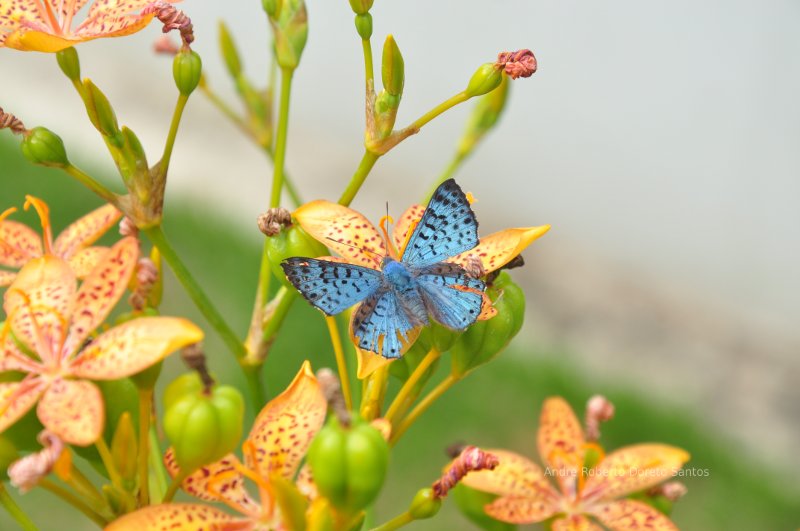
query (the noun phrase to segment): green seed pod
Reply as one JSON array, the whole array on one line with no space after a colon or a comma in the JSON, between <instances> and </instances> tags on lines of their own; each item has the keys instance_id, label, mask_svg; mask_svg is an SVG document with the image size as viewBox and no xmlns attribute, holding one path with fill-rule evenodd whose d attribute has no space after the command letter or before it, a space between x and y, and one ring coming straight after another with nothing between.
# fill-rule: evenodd
<instances>
[{"instance_id":1,"label":"green seed pod","mask_svg":"<svg viewBox=\"0 0 800 531\"><path fill-rule=\"evenodd\" d=\"M202 61L200 57L196 52L189 50L183 50L175 56L173 64L173 76L177 87L181 94L188 97L196 88L200 81L202 73Z\"/></svg>"},{"instance_id":2,"label":"green seed pod","mask_svg":"<svg viewBox=\"0 0 800 531\"><path fill-rule=\"evenodd\" d=\"M416 520L432 518L439 512L442 504L442 500L434 495L433 489L429 488L419 489L414 498L407 512Z\"/></svg>"},{"instance_id":3,"label":"green seed pod","mask_svg":"<svg viewBox=\"0 0 800 531\"><path fill-rule=\"evenodd\" d=\"M373 5L374 0L349 0L352 9L355 13L360 15L367 14Z\"/></svg>"},{"instance_id":4,"label":"green seed pod","mask_svg":"<svg viewBox=\"0 0 800 531\"><path fill-rule=\"evenodd\" d=\"M382 58L382 81L384 89L390 94L399 98L402 94L404 85L404 61L402 55L396 42L392 35L388 35L384 44Z\"/></svg>"},{"instance_id":5,"label":"green seed pod","mask_svg":"<svg viewBox=\"0 0 800 531\"><path fill-rule=\"evenodd\" d=\"M371 38L373 31L373 23L372 16L368 13L363 14L357 14L355 17L355 24L357 31L359 35L363 40L367 40Z\"/></svg>"},{"instance_id":6,"label":"green seed pod","mask_svg":"<svg viewBox=\"0 0 800 531\"><path fill-rule=\"evenodd\" d=\"M283 260L293 257L305 257L312 258L327 255L329 251L320 243L311 237L297 223L283 229L277 235L266 237L265 250L273 275L281 281L285 286L293 289L280 265Z\"/></svg>"},{"instance_id":7,"label":"green seed pod","mask_svg":"<svg viewBox=\"0 0 800 531\"><path fill-rule=\"evenodd\" d=\"M450 491L451 497L454 499L457 506L463 515L480 528L487 531L512 531L518 528L514 525L499 521L492 518L485 514L484 507L496 499L496 495L476 490L459 483L455 488Z\"/></svg>"},{"instance_id":8,"label":"green seed pod","mask_svg":"<svg viewBox=\"0 0 800 531\"><path fill-rule=\"evenodd\" d=\"M72 46L56 53L57 62L60 68L67 78L74 82L76 81L80 81L80 62L77 52Z\"/></svg>"},{"instance_id":9,"label":"green seed pod","mask_svg":"<svg viewBox=\"0 0 800 531\"><path fill-rule=\"evenodd\" d=\"M86 99L85 103L89 117L96 129L102 134L115 146L119 148L122 144L118 122L114 110L106 96L103 93L91 80L88 79L83 82L86 90Z\"/></svg>"},{"instance_id":10,"label":"green seed pod","mask_svg":"<svg viewBox=\"0 0 800 531\"><path fill-rule=\"evenodd\" d=\"M219 20L219 45L221 53L229 73L233 79L241 75L242 71L240 57L232 37L224 21Z\"/></svg>"},{"instance_id":11,"label":"green seed pod","mask_svg":"<svg viewBox=\"0 0 800 531\"><path fill-rule=\"evenodd\" d=\"M501 116L508 98L510 83L508 76L501 76L501 82L498 88L479 98L474 108L458 146L458 153L463 156L471 152L483 137L487 133L495 126Z\"/></svg>"},{"instance_id":12,"label":"green seed pod","mask_svg":"<svg viewBox=\"0 0 800 531\"><path fill-rule=\"evenodd\" d=\"M164 429L172 445L177 463L182 470L194 470L201 466L218 460L236 448L242 435L242 426L244 414L244 401L238 390L229 386L216 386L209 391L191 392L178 398L172 397L164 415Z\"/></svg>"},{"instance_id":13,"label":"green seed pod","mask_svg":"<svg viewBox=\"0 0 800 531\"><path fill-rule=\"evenodd\" d=\"M307 458L318 490L333 506L349 515L353 515L370 504L378 495L385 479L388 464L389 452L388 445L379 431L360 419L354 418L350 427L342 427L333 416L316 436L309 449Z\"/></svg>"},{"instance_id":14,"label":"green seed pod","mask_svg":"<svg viewBox=\"0 0 800 531\"><path fill-rule=\"evenodd\" d=\"M502 272L488 289L487 293L497 310L497 315L486 321L478 321L460 336L451 349L452 365L453 376L462 377L479 366L487 363L503 350L514 336L519 332L524 319L525 301L524 294L520 287L512 281L507 272Z\"/></svg>"},{"instance_id":15,"label":"green seed pod","mask_svg":"<svg viewBox=\"0 0 800 531\"><path fill-rule=\"evenodd\" d=\"M23 155L31 162L45 166L63 168L69 164L65 148L63 142L60 137L51 131L43 127L36 127L23 137L21 148Z\"/></svg>"},{"instance_id":16,"label":"green seed pod","mask_svg":"<svg viewBox=\"0 0 800 531\"><path fill-rule=\"evenodd\" d=\"M498 87L501 83L503 74L502 69L498 69L494 63L486 63L477 69L471 78L465 91L468 97L473 97L480 96L489 93Z\"/></svg>"}]
</instances>

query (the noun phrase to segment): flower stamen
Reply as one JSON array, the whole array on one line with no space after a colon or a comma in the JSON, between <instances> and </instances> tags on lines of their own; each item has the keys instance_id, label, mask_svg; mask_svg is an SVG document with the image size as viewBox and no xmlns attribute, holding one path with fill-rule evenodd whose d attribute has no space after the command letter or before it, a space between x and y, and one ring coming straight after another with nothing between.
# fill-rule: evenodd
<instances>
[{"instance_id":1,"label":"flower stamen","mask_svg":"<svg viewBox=\"0 0 800 531\"><path fill-rule=\"evenodd\" d=\"M26 195L26 201L24 205L24 210L27 212L32 205L39 216L43 232L43 241L45 254L52 254L53 238L49 215L49 208L42 200L30 195Z\"/></svg>"}]
</instances>

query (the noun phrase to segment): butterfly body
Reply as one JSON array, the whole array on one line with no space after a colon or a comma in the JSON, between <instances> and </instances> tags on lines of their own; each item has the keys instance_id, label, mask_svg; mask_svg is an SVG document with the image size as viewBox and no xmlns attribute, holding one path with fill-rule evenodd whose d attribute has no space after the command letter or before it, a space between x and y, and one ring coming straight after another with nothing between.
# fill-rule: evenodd
<instances>
[{"instance_id":1,"label":"butterfly body","mask_svg":"<svg viewBox=\"0 0 800 531\"><path fill-rule=\"evenodd\" d=\"M285 260L282 265L288 279L308 301L328 315L334 315L355 304L359 304L353 315L351 331L360 348L391 358L400 357L413 341L421 328L433 320L451 329L463 330L476 321L481 311L485 286L481 280L471 277L461 266L444 261L449 258L473 248L478 244L477 223L464 193L453 180L448 180L438 188L409 238L400 260L385 256L379 269L320 259L298 257Z\"/></svg>"}]
</instances>

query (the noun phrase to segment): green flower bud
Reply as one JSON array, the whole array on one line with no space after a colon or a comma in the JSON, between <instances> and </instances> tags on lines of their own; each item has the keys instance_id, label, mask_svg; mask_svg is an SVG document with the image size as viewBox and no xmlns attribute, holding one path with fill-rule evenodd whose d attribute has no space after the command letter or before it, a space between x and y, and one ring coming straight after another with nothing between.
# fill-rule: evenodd
<instances>
[{"instance_id":1,"label":"green flower bud","mask_svg":"<svg viewBox=\"0 0 800 531\"><path fill-rule=\"evenodd\" d=\"M36 164L53 167L58 167L62 168L68 165L68 161L66 151L63 142L59 136L44 127L34 127L23 139L21 146L22 153L28 160Z\"/></svg>"},{"instance_id":2,"label":"green flower bud","mask_svg":"<svg viewBox=\"0 0 800 531\"><path fill-rule=\"evenodd\" d=\"M374 0L349 0L352 9L355 13L360 15L367 14L373 5Z\"/></svg>"},{"instance_id":3,"label":"green flower bud","mask_svg":"<svg viewBox=\"0 0 800 531\"><path fill-rule=\"evenodd\" d=\"M137 460L138 446L136 431L133 423L131 414L125 411L119 419L111 444L111 454L116 468L125 482L131 487L135 483L137 472Z\"/></svg>"},{"instance_id":4,"label":"green flower bud","mask_svg":"<svg viewBox=\"0 0 800 531\"><path fill-rule=\"evenodd\" d=\"M354 418L350 427L342 427L333 415L316 436L309 449L307 457L318 490L333 506L349 515L353 515L370 504L377 496L381 489L386 475L390 448L379 431L359 418Z\"/></svg>"},{"instance_id":5,"label":"green flower bud","mask_svg":"<svg viewBox=\"0 0 800 531\"><path fill-rule=\"evenodd\" d=\"M294 70L298 65L307 40L308 32L308 21L306 7L304 0L279 0L279 4L274 14L269 16L273 27L275 38L275 51L278 64L282 68Z\"/></svg>"},{"instance_id":6,"label":"green flower bud","mask_svg":"<svg viewBox=\"0 0 800 531\"><path fill-rule=\"evenodd\" d=\"M392 131L396 120L396 116L399 108L400 100L400 96L396 96L389 93L384 89L377 97L375 103L375 112L376 126L378 134L378 138L382 139L388 137Z\"/></svg>"},{"instance_id":7,"label":"green flower bud","mask_svg":"<svg viewBox=\"0 0 800 531\"><path fill-rule=\"evenodd\" d=\"M240 57L235 44L229 31L225 23L220 19L219 26L219 45L221 53L229 73L234 78L240 76L242 72Z\"/></svg>"},{"instance_id":8,"label":"green flower bud","mask_svg":"<svg viewBox=\"0 0 800 531\"><path fill-rule=\"evenodd\" d=\"M173 64L173 76L177 87L181 94L188 97L196 88L200 81L202 73L202 62L200 57L196 52L189 50L183 50L175 56Z\"/></svg>"},{"instance_id":9,"label":"green flower bud","mask_svg":"<svg viewBox=\"0 0 800 531\"><path fill-rule=\"evenodd\" d=\"M476 145L496 124L501 116L508 98L510 83L508 76L501 76L501 82L498 88L479 98L471 115L464 134L459 143L458 150L459 154L465 155L472 151Z\"/></svg>"},{"instance_id":10,"label":"green flower bud","mask_svg":"<svg viewBox=\"0 0 800 531\"><path fill-rule=\"evenodd\" d=\"M8 480L7 468L20 457L15 445L4 435L0 433L0 481L4 481Z\"/></svg>"},{"instance_id":11,"label":"green flower bud","mask_svg":"<svg viewBox=\"0 0 800 531\"><path fill-rule=\"evenodd\" d=\"M283 0L262 0L262 4L263 8L268 16L268 17L273 18L277 16L279 7Z\"/></svg>"},{"instance_id":12,"label":"green flower bud","mask_svg":"<svg viewBox=\"0 0 800 531\"><path fill-rule=\"evenodd\" d=\"M123 147L128 161L128 166L133 169L133 173L144 174L149 172L149 168L145 151L141 143L135 133L124 125L121 130L123 141Z\"/></svg>"},{"instance_id":13,"label":"green flower bud","mask_svg":"<svg viewBox=\"0 0 800 531\"><path fill-rule=\"evenodd\" d=\"M489 93L498 87L502 80L503 73L502 69L498 69L494 63L486 63L477 69L470 80L467 88L465 91L466 95L470 97L480 96Z\"/></svg>"},{"instance_id":14,"label":"green flower bud","mask_svg":"<svg viewBox=\"0 0 800 531\"><path fill-rule=\"evenodd\" d=\"M115 147L122 147L122 140L119 136L120 132L116 116L112 106L107 98L97 86L92 81L88 79L84 81L84 86L86 90L86 106L89 117L96 129L108 139Z\"/></svg>"},{"instance_id":15,"label":"green flower bud","mask_svg":"<svg viewBox=\"0 0 800 531\"><path fill-rule=\"evenodd\" d=\"M229 386L216 386L209 391L189 392L177 398L177 390L166 390L165 403L164 428L173 448L176 460L182 470L194 470L201 466L218 460L236 448L241 437L244 412L244 401L238 390ZM187 385L185 380L178 383L179 387Z\"/></svg>"},{"instance_id":16,"label":"green flower bud","mask_svg":"<svg viewBox=\"0 0 800 531\"><path fill-rule=\"evenodd\" d=\"M57 62L60 68L67 78L74 82L76 81L80 81L80 62L77 52L72 46L56 53Z\"/></svg>"},{"instance_id":17,"label":"green flower bud","mask_svg":"<svg viewBox=\"0 0 800 531\"><path fill-rule=\"evenodd\" d=\"M384 44L382 58L382 81L384 89L390 94L399 98L402 94L404 85L404 60L397 44L392 35L388 35Z\"/></svg>"},{"instance_id":18,"label":"green flower bud","mask_svg":"<svg viewBox=\"0 0 800 531\"><path fill-rule=\"evenodd\" d=\"M329 251L320 243L311 237L298 224L294 224L289 227L283 229L276 235L267 237L265 243L265 251L273 275L281 281L285 286L293 289L280 265L283 260L293 257L305 257L312 258L327 255Z\"/></svg>"},{"instance_id":19,"label":"green flower bud","mask_svg":"<svg viewBox=\"0 0 800 531\"><path fill-rule=\"evenodd\" d=\"M417 492L407 512L416 520L432 518L439 512L442 504L442 500L434 495L433 489L429 488L424 488Z\"/></svg>"},{"instance_id":20,"label":"green flower bud","mask_svg":"<svg viewBox=\"0 0 800 531\"><path fill-rule=\"evenodd\" d=\"M363 40L367 40L371 38L373 30L373 23L372 16L368 13L363 14L357 14L355 17L355 24L357 31L359 35Z\"/></svg>"},{"instance_id":21,"label":"green flower bud","mask_svg":"<svg viewBox=\"0 0 800 531\"><path fill-rule=\"evenodd\" d=\"M497 315L486 321L478 321L469 328L460 336L451 349L452 370L453 376L462 377L479 366L488 362L503 350L514 336L518 333L523 323L525 306L524 294L520 287L512 281L510 275L504 271L497 278L492 285L487 289L487 293L497 310Z\"/></svg>"},{"instance_id":22,"label":"green flower bud","mask_svg":"<svg viewBox=\"0 0 800 531\"><path fill-rule=\"evenodd\" d=\"M462 484L458 484L455 488L451 489L450 493L461 513L480 528L487 531L512 531L516 529L516 525L501 522L490 517L484 512L484 507L496 499L497 495L484 492L473 489Z\"/></svg>"}]
</instances>

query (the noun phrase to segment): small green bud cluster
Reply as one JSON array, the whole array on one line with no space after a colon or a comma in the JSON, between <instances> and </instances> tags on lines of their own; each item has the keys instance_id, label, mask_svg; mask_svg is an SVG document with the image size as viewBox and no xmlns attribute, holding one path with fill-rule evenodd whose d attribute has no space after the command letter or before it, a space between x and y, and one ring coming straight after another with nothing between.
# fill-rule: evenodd
<instances>
[{"instance_id":1,"label":"small green bud cluster","mask_svg":"<svg viewBox=\"0 0 800 531\"><path fill-rule=\"evenodd\" d=\"M307 40L308 32L308 20L306 6L304 0L263 0L262 4L273 28L275 39L275 52L278 63L281 68L294 70L298 65Z\"/></svg>"}]
</instances>

